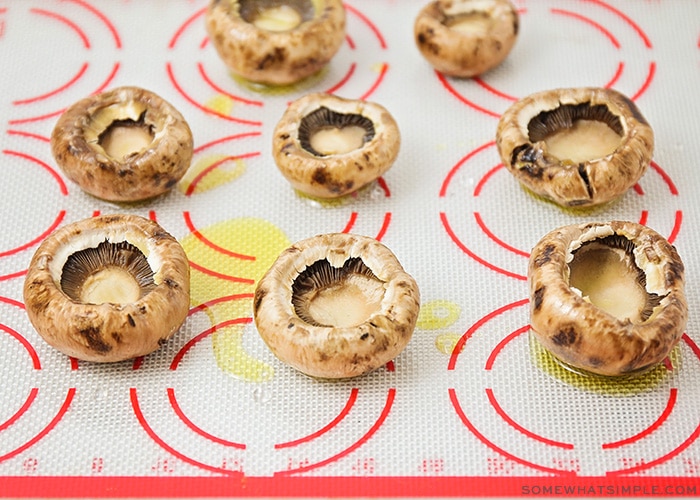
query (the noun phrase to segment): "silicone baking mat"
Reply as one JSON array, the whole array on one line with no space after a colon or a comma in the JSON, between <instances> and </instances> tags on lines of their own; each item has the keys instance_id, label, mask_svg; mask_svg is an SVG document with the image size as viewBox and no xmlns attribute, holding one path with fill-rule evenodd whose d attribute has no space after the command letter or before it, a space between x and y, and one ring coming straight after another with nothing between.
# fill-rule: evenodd
<instances>
[{"instance_id":1,"label":"silicone baking mat","mask_svg":"<svg viewBox=\"0 0 700 500\"><path fill-rule=\"evenodd\" d=\"M700 494L700 325L696 313L700 296L699 201L700 5L695 1L517 0L522 25L517 44L504 64L473 81L448 78L432 70L415 48L411 27L422 1L347 1L347 37L329 67L308 81L284 90L259 89L229 75L204 32L205 1L0 0L0 153L2 177L0 259L0 496L234 496L665 495ZM634 220L650 226L675 244L686 264L690 320L681 342L662 366L632 381L612 382L567 373L529 339L526 276L529 249L549 230L567 223L610 219ZM138 360L108 365L77 362L48 347L31 327L22 305L22 283L32 253L47 234L64 224L98 214L119 212L152 217L182 242L192 262L192 310L183 328L161 350ZM294 241L320 233L341 231L373 236L390 247L421 287L422 312L411 343L393 362L361 378L337 382L311 380L276 360L260 340L250 316L253 286L280 251ZM584 214L567 212L527 195L501 165L494 144L497 117L517 98L544 89L583 85L614 87L634 99L656 132L656 151L649 171L618 203ZM87 196L60 172L51 156L48 137L63 109L82 97L120 85L140 85L166 98L184 114L194 132L196 147L191 169L174 191L148 203L120 206ZM314 90L382 103L400 123L402 150L393 168L362 193L337 202L321 203L296 194L277 171L271 156L271 132L289 101Z\"/></svg>"}]
</instances>

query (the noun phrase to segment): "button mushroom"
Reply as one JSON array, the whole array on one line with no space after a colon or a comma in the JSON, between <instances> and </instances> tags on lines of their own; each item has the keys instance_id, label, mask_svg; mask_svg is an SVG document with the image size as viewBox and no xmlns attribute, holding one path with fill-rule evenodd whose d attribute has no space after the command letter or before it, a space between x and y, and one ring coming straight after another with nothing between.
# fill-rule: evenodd
<instances>
[{"instance_id":1,"label":"button mushroom","mask_svg":"<svg viewBox=\"0 0 700 500\"><path fill-rule=\"evenodd\" d=\"M345 11L341 0L211 0L206 15L206 26L209 36L221 59L236 74L253 82L271 85L285 85L297 82L317 72L327 65L342 45L345 35Z\"/></svg>"},{"instance_id":2,"label":"button mushroom","mask_svg":"<svg viewBox=\"0 0 700 500\"><path fill-rule=\"evenodd\" d=\"M508 0L435 0L424 6L415 19L414 28L415 43L423 56L436 70L446 75L465 78L479 75L498 65L507 57L517 38L519 23L518 13Z\"/></svg>"},{"instance_id":3,"label":"button mushroom","mask_svg":"<svg viewBox=\"0 0 700 500\"><path fill-rule=\"evenodd\" d=\"M564 207L591 207L609 202L621 196L641 178L650 163L654 146L653 130L634 103L624 95L614 90L602 88L568 88L536 93L516 102L500 118L496 134L498 151L507 169L529 190Z\"/></svg>"},{"instance_id":4,"label":"button mushroom","mask_svg":"<svg viewBox=\"0 0 700 500\"><path fill-rule=\"evenodd\" d=\"M135 215L105 215L69 224L56 231L43 241L32 258L24 284L24 298L27 314L34 327L46 342L65 354L82 360L102 362L119 361L145 355L155 350L178 330L187 316L189 305L189 264L184 251L177 241L155 222Z\"/></svg>"},{"instance_id":5,"label":"button mushroom","mask_svg":"<svg viewBox=\"0 0 700 500\"><path fill-rule=\"evenodd\" d=\"M684 331L688 314L684 288L684 266L675 248L663 237L649 228L632 222L613 221L606 223L589 223L564 226L549 233L538 242L531 254L528 271L531 331L545 348L566 365L587 372L611 376L642 372L660 363L678 342Z\"/></svg>"},{"instance_id":6,"label":"button mushroom","mask_svg":"<svg viewBox=\"0 0 700 500\"><path fill-rule=\"evenodd\" d=\"M170 104L150 91L135 87L121 87L82 99L71 106L60 116L52 132L51 147L54 158L65 174L85 191L101 199L117 202L132 202L155 197L173 188L189 168L193 152L193 140L191 130L182 115Z\"/></svg>"},{"instance_id":7,"label":"button mushroom","mask_svg":"<svg viewBox=\"0 0 700 500\"><path fill-rule=\"evenodd\" d=\"M314 93L300 98L289 105L275 129L273 135L273 157L280 171L295 189L315 198L336 198L353 192L375 180L390 168L398 155L401 139L397 123L386 109L378 104L366 101L346 99L328 94Z\"/></svg>"},{"instance_id":8,"label":"button mushroom","mask_svg":"<svg viewBox=\"0 0 700 500\"><path fill-rule=\"evenodd\" d=\"M406 273L392 252L380 242L368 237L340 233L320 235L298 242L283 252L257 285L254 298L254 319L261 337L279 359L311 377L335 379L358 376L383 365L397 356L411 339L419 311L419 291L415 280Z\"/></svg>"}]
</instances>

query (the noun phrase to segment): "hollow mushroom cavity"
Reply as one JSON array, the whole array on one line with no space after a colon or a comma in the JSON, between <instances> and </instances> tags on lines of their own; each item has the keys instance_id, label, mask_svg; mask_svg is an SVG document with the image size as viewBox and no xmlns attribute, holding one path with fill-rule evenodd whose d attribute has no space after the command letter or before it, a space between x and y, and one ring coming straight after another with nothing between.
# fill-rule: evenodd
<instances>
[{"instance_id":1,"label":"hollow mushroom cavity","mask_svg":"<svg viewBox=\"0 0 700 500\"><path fill-rule=\"evenodd\" d=\"M291 103L276 126L273 136L272 154L279 170L295 189L309 196L319 198L337 198L353 192L377 179L392 166L399 152L401 140L398 125L388 110L376 103L342 98L328 94L314 93L305 96Z\"/></svg>"},{"instance_id":2,"label":"hollow mushroom cavity","mask_svg":"<svg viewBox=\"0 0 700 500\"><path fill-rule=\"evenodd\" d=\"M85 191L101 199L117 202L132 202L148 199L162 194L173 188L189 168L193 152L193 139L191 131L183 116L169 103L154 93L137 87L120 87L115 89L85 98L73 104L59 117L51 136L52 153L58 165L68 177Z\"/></svg>"},{"instance_id":3,"label":"hollow mushroom cavity","mask_svg":"<svg viewBox=\"0 0 700 500\"><path fill-rule=\"evenodd\" d=\"M421 54L437 71L449 76L466 78L477 76L497 66L507 57L516 42L519 26L519 18L516 8L507 0L435 0L425 5L416 17L414 24L414 40Z\"/></svg>"},{"instance_id":4,"label":"hollow mushroom cavity","mask_svg":"<svg viewBox=\"0 0 700 500\"><path fill-rule=\"evenodd\" d=\"M654 146L653 130L634 103L620 92L603 88L571 88L546 91L533 94L516 102L501 116L496 135L498 151L505 166L520 183L531 191L564 207L591 207L607 203L620 197L642 177L651 162Z\"/></svg>"},{"instance_id":5,"label":"hollow mushroom cavity","mask_svg":"<svg viewBox=\"0 0 700 500\"><path fill-rule=\"evenodd\" d=\"M316 73L328 64L340 48L345 38L345 10L341 0L211 0L206 13L206 26L210 39L220 57L233 73L253 82L271 85L290 85Z\"/></svg>"},{"instance_id":6,"label":"hollow mushroom cavity","mask_svg":"<svg viewBox=\"0 0 700 500\"><path fill-rule=\"evenodd\" d=\"M53 233L40 244L31 261L24 284L24 298L27 314L33 326L46 342L65 354L83 360L101 362L114 362L145 355L155 350L172 336L184 323L189 307L189 262L180 244L157 223L139 216L117 214L90 218L67 225Z\"/></svg>"},{"instance_id":7,"label":"hollow mushroom cavity","mask_svg":"<svg viewBox=\"0 0 700 500\"><path fill-rule=\"evenodd\" d=\"M358 376L377 368L392 360L405 348L413 333L419 310L419 291L415 280L405 271L392 252L385 246L372 238L342 233L320 235L298 242L283 252L257 285L254 298L254 317L258 332L274 354L282 361L312 377L334 379Z\"/></svg>"},{"instance_id":8,"label":"hollow mushroom cavity","mask_svg":"<svg viewBox=\"0 0 700 500\"><path fill-rule=\"evenodd\" d=\"M584 372L613 376L640 373L653 367L665 359L683 335L688 315L684 286L684 266L676 250L665 238L649 228L632 222L613 221L605 223L589 223L564 226L549 233L538 242L531 254L528 271L531 331L542 345L565 365Z\"/></svg>"}]
</instances>

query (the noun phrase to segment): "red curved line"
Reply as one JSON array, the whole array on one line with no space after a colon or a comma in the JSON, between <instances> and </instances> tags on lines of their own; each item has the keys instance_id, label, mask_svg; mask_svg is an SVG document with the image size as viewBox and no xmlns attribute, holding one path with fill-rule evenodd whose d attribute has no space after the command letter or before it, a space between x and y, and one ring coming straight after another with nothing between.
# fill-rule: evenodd
<instances>
[{"instance_id":1,"label":"red curved line","mask_svg":"<svg viewBox=\"0 0 700 500\"><path fill-rule=\"evenodd\" d=\"M488 262L471 251L461 242L450 226L445 213L440 211L440 218L443 226L451 240L467 255L477 262L490 269L506 276L520 280L527 280L526 276L511 272L507 270L498 267Z\"/></svg>"},{"instance_id":2,"label":"red curved line","mask_svg":"<svg viewBox=\"0 0 700 500\"><path fill-rule=\"evenodd\" d=\"M479 76L471 78L475 83L483 88L492 94L509 101L516 101L518 97L514 97L496 89L485 82Z\"/></svg>"},{"instance_id":3,"label":"red curved line","mask_svg":"<svg viewBox=\"0 0 700 500\"><path fill-rule=\"evenodd\" d=\"M650 162L650 167L660 175L669 188L671 194L675 196L679 194L678 190L670 177L655 161Z\"/></svg>"},{"instance_id":4,"label":"red curved line","mask_svg":"<svg viewBox=\"0 0 700 500\"><path fill-rule=\"evenodd\" d=\"M672 245L677 237L681 227L682 221L683 216L682 211L678 210L675 215L674 224L671 233L667 239Z\"/></svg>"},{"instance_id":5,"label":"red curved line","mask_svg":"<svg viewBox=\"0 0 700 500\"><path fill-rule=\"evenodd\" d=\"M74 388L70 388L62 405L55 417L51 420L47 426L31 439L16 449L4 455L0 456L0 462L14 457L18 455L35 444L48 434L58 423L63 417L67 411L74 397L76 389Z\"/></svg>"},{"instance_id":6,"label":"red curved line","mask_svg":"<svg viewBox=\"0 0 700 500\"><path fill-rule=\"evenodd\" d=\"M525 305L529 303L529 299L523 299L501 307L489 313L481 318L470 327L459 339L452 351L448 365L448 371L455 369L456 362L459 355L468 339L481 327L490 320L511 309Z\"/></svg>"},{"instance_id":7,"label":"red curved line","mask_svg":"<svg viewBox=\"0 0 700 500\"><path fill-rule=\"evenodd\" d=\"M605 83L605 88L611 88L615 85L622 74L624 69L624 64L623 62L619 62L615 73L611 79L606 85Z\"/></svg>"},{"instance_id":8,"label":"red curved line","mask_svg":"<svg viewBox=\"0 0 700 500\"><path fill-rule=\"evenodd\" d=\"M14 105L22 105L31 103L43 100L53 96L63 91L78 81L85 73L89 65L88 62L85 62L76 74L66 83L60 86L53 90L41 95L30 98L16 100L11 103Z\"/></svg>"},{"instance_id":9,"label":"red curved line","mask_svg":"<svg viewBox=\"0 0 700 500\"><path fill-rule=\"evenodd\" d=\"M260 156L261 152L251 152L246 154L227 156L213 163L198 173L190 183L185 193L186 196L191 196L200 182L211 172L226 162L246 159Z\"/></svg>"},{"instance_id":10,"label":"red curved line","mask_svg":"<svg viewBox=\"0 0 700 500\"><path fill-rule=\"evenodd\" d=\"M633 187L633 189L637 194L641 196L645 194L643 189L639 183L635 183Z\"/></svg>"},{"instance_id":11,"label":"red curved line","mask_svg":"<svg viewBox=\"0 0 700 500\"><path fill-rule=\"evenodd\" d=\"M39 140L43 142L50 143L50 137L38 134L28 132L19 130L14 130L10 129L5 132L9 135L12 135L24 137L31 138Z\"/></svg>"},{"instance_id":12,"label":"red curved line","mask_svg":"<svg viewBox=\"0 0 700 500\"><path fill-rule=\"evenodd\" d=\"M700 359L700 348L694 342L687 334L688 333L683 333L682 338L683 340L697 358Z\"/></svg>"},{"instance_id":13,"label":"red curved line","mask_svg":"<svg viewBox=\"0 0 700 500\"><path fill-rule=\"evenodd\" d=\"M566 449L574 449L574 445L569 443L561 442L549 439L538 435L525 428L516 422L505 412L496 399L491 388L486 388L485 390L490 403L496 412L503 420L517 431L523 434L527 437L545 444L549 446L558 447Z\"/></svg>"},{"instance_id":14,"label":"red curved line","mask_svg":"<svg viewBox=\"0 0 700 500\"><path fill-rule=\"evenodd\" d=\"M252 279L244 278L228 275L211 270L191 261L190 262L190 267L193 269L203 273L207 275L228 281L239 283L254 285L255 281Z\"/></svg>"},{"instance_id":15,"label":"red curved line","mask_svg":"<svg viewBox=\"0 0 700 500\"><path fill-rule=\"evenodd\" d=\"M99 18L107 27L115 41L116 48L120 48L122 47L120 38L118 33L111 21L100 11L96 8L90 4L84 1L80 0L63 0L66 1L70 1L73 3L77 4L86 9Z\"/></svg>"},{"instance_id":16,"label":"red curved line","mask_svg":"<svg viewBox=\"0 0 700 500\"><path fill-rule=\"evenodd\" d=\"M474 216L476 220L477 224L487 237L506 250L520 256L524 257L529 258L530 254L522 250L516 248L506 243L499 238L493 233L490 230L483 221L479 212L474 212Z\"/></svg>"},{"instance_id":17,"label":"red curved line","mask_svg":"<svg viewBox=\"0 0 700 500\"><path fill-rule=\"evenodd\" d=\"M27 398L20 408L9 419L3 423L0 423L0 432L9 427L19 419L28 409L31 405L35 399L38 393L38 388L34 387L36 388L32 388Z\"/></svg>"},{"instance_id":18,"label":"red curved line","mask_svg":"<svg viewBox=\"0 0 700 500\"><path fill-rule=\"evenodd\" d=\"M254 299L254 293L243 293L241 294L235 294L216 298L209 301L204 302L194 307L189 310L188 315L189 316L201 311L206 310L215 305L226 302L245 299Z\"/></svg>"},{"instance_id":19,"label":"red curved line","mask_svg":"<svg viewBox=\"0 0 700 500\"><path fill-rule=\"evenodd\" d=\"M606 443L602 445L602 449L609 449L621 447L635 442L651 434L657 429L666 421L674 407L677 399L677 393L678 391L676 387L670 389L669 398L665 408L659 417L649 427L634 435L628 438L614 442Z\"/></svg>"},{"instance_id":20,"label":"red curved line","mask_svg":"<svg viewBox=\"0 0 700 500\"><path fill-rule=\"evenodd\" d=\"M489 170L480 180L475 187L473 195L475 197L479 196L484 186L489 179L495 174L498 169L504 168L504 165L501 163L494 167Z\"/></svg>"},{"instance_id":21,"label":"red curved line","mask_svg":"<svg viewBox=\"0 0 700 500\"><path fill-rule=\"evenodd\" d=\"M219 144L233 140L241 139L251 137L260 136L262 132L258 131L252 131L223 137L201 145L194 149L192 153L197 154L204 150Z\"/></svg>"},{"instance_id":22,"label":"red curved line","mask_svg":"<svg viewBox=\"0 0 700 500\"><path fill-rule=\"evenodd\" d=\"M140 407L136 389L132 387L130 390L130 398L133 410L137 420L148 436L157 444L166 451L177 458L185 462L200 468L213 472L235 476L243 476L242 472L215 467L199 462L179 452L169 445L155 433L146 420Z\"/></svg>"},{"instance_id":23,"label":"red curved line","mask_svg":"<svg viewBox=\"0 0 700 500\"><path fill-rule=\"evenodd\" d=\"M166 66L167 73L171 82L180 95L192 105L206 114L210 114L228 121L255 126L261 126L263 122L257 121L247 120L226 115L213 110L206 107L197 102L185 92L175 79L171 63L167 61Z\"/></svg>"},{"instance_id":24,"label":"red curved line","mask_svg":"<svg viewBox=\"0 0 700 500\"><path fill-rule=\"evenodd\" d=\"M472 108L478 111L493 117L499 118L501 116L497 113L492 111L485 108L481 107L470 101L456 91L449 83L447 79L443 74L436 70L435 69L435 73L439 80L445 88L449 92L460 101Z\"/></svg>"},{"instance_id":25,"label":"red curved line","mask_svg":"<svg viewBox=\"0 0 700 500\"><path fill-rule=\"evenodd\" d=\"M368 25L371 30L377 38L382 49L386 49L387 47L386 43L381 33L377 27L363 14L355 8L351 6L344 2L345 9L355 15L366 24Z\"/></svg>"},{"instance_id":26,"label":"red curved line","mask_svg":"<svg viewBox=\"0 0 700 500\"><path fill-rule=\"evenodd\" d=\"M101 93L111 82L114 78L120 68L120 63L116 62L113 66L111 71L105 80L100 85L97 89L92 92L93 95Z\"/></svg>"},{"instance_id":27,"label":"red curved line","mask_svg":"<svg viewBox=\"0 0 700 500\"><path fill-rule=\"evenodd\" d=\"M13 125L19 125L52 119L64 113L65 109L60 109L60 110L37 116L26 118L8 120L8 124Z\"/></svg>"},{"instance_id":28,"label":"red curved line","mask_svg":"<svg viewBox=\"0 0 700 500\"><path fill-rule=\"evenodd\" d=\"M205 330L186 343L183 347L176 355L170 365L170 370L175 370L187 352L197 343L206 337L223 328L234 325L247 324L251 323L253 319L249 317L244 318L237 318L225 321L224 321Z\"/></svg>"},{"instance_id":29,"label":"red curved line","mask_svg":"<svg viewBox=\"0 0 700 500\"><path fill-rule=\"evenodd\" d=\"M346 40L351 50L354 50L356 47L355 43L351 36L348 34L346 34Z\"/></svg>"},{"instance_id":30,"label":"red curved line","mask_svg":"<svg viewBox=\"0 0 700 500\"><path fill-rule=\"evenodd\" d=\"M381 228L375 237L376 241L381 241L381 240L385 234L391 221L391 216L392 216L391 212L386 212L384 218Z\"/></svg>"},{"instance_id":31,"label":"red curved line","mask_svg":"<svg viewBox=\"0 0 700 500\"><path fill-rule=\"evenodd\" d=\"M334 93L346 83L351 78L355 71L357 63L353 62L350 67L348 71L345 75L341 80L331 87L326 90L325 93L330 94Z\"/></svg>"},{"instance_id":32,"label":"red curved line","mask_svg":"<svg viewBox=\"0 0 700 500\"><path fill-rule=\"evenodd\" d=\"M168 44L168 49L173 49L179 38L187 27L191 25L195 20L206 12L207 7L205 7L198 11L197 11L184 22L177 30L172 38Z\"/></svg>"},{"instance_id":33,"label":"red curved line","mask_svg":"<svg viewBox=\"0 0 700 500\"><path fill-rule=\"evenodd\" d=\"M6 256L15 254L27 249L42 241L51 233L55 230L62 221L66 214L66 210L61 210L56 218L50 226L41 234L34 239L20 246L13 249L0 252L0 257L4 257Z\"/></svg>"},{"instance_id":34,"label":"red curved line","mask_svg":"<svg viewBox=\"0 0 700 500\"><path fill-rule=\"evenodd\" d=\"M356 212L352 212L348 221L345 227L342 231L342 233L350 233L357 219L358 213Z\"/></svg>"},{"instance_id":35,"label":"red curved line","mask_svg":"<svg viewBox=\"0 0 700 500\"><path fill-rule=\"evenodd\" d=\"M184 413L177 401L173 388L167 388L168 399L177 417L189 428L194 432L204 438L213 442L227 447L231 447L239 449L246 449L246 445L244 444L226 440L219 438L203 430L188 418Z\"/></svg>"},{"instance_id":36,"label":"red curved line","mask_svg":"<svg viewBox=\"0 0 700 500\"><path fill-rule=\"evenodd\" d=\"M470 152L451 168L442 184L439 194L439 197L444 197L446 193L449 184L459 168L473 157L487 148L496 145L495 140L490 142L486 143ZM474 191L474 196L478 196L479 192L481 189L480 185L485 182L486 178L490 176L493 172L488 172Z\"/></svg>"},{"instance_id":37,"label":"red curved line","mask_svg":"<svg viewBox=\"0 0 700 500\"><path fill-rule=\"evenodd\" d=\"M232 99L239 102L250 105L259 106L263 106L263 102L258 100L254 100L248 99L232 94L215 84L208 75L205 71L202 63L198 61L197 65L200 75L207 85L208 85L216 92Z\"/></svg>"},{"instance_id":38,"label":"red curved line","mask_svg":"<svg viewBox=\"0 0 700 500\"><path fill-rule=\"evenodd\" d=\"M700 435L700 425L698 425L688 438L675 449L657 459L626 469L606 472L606 476L615 476L635 473L640 471L649 469L655 466L665 462L677 456L693 444L695 440L697 440Z\"/></svg>"},{"instance_id":39,"label":"red curved line","mask_svg":"<svg viewBox=\"0 0 700 500\"><path fill-rule=\"evenodd\" d=\"M62 194L67 195L68 193L66 185L61 177L56 170L44 162L35 157L28 154L16 151L10 150L2 150L3 154L15 156L24 159L29 160L39 165L50 173L55 179L58 183Z\"/></svg>"},{"instance_id":40,"label":"red curved line","mask_svg":"<svg viewBox=\"0 0 700 500\"><path fill-rule=\"evenodd\" d=\"M371 86L367 92L360 96L360 100L364 100L368 99L371 94L375 91L382 82L387 72L389 67L388 63L383 63L379 74L376 80Z\"/></svg>"},{"instance_id":41,"label":"red curved line","mask_svg":"<svg viewBox=\"0 0 700 500\"><path fill-rule=\"evenodd\" d=\"M25 309L25 305L21 302L7 297L0 296L0 302L8 304L19 308L23 310Z\"/></svg>"},{"instance_id":42,"label":"red curved line","mask_svg":"<svg viewBox=\"0 0 700 500\"><path fill-rule=\"evenodd\" d=\"M28 353L32 361L33 367L36 371L41 369L41 364L37 353L33 346L28 342L26 338L18 332L11 328L1 323L0 324L0 330L3 330L20 343Z\"/></svg>"},{"instance_id":43,"label":"red curved line","mask_svg":"<svg viewBox=\"0 0 700 500\"><path fill-rule=\"evenodd\" d=\"M612 12L621 18L635 30L640 37L647 48L651 48L652 47L651 43L649 39L642 29L625 14L619 10L609 5L602 1L598 0L585 0L594 3Z\"/></svg>"},{"instance_id":44,"label":"red curved line","mask_svg":"<svg viewBox=\"0 0 700 500\"><path fill-rule=\"evenodd\" d=\"M57 13L38 8L31 8L30 12L48 17L58 21L64 24L73 30L81 39L85 48L90 49L90 42L87 36L83 30L75 23L69 19Z\"/></svg>"},{"instance_id":45,"label":"red curved line","mask_svg":"<svg viewBox=\"0 0 700 500\"><path fill-rule=\"evenodd\" d=\"M557 14L567 16L581 21L590 25L595 28L601 33L606 36L616 49L620 49L620 44L613 34L601 25L600 24L585 16L577 13L561 9L555 8L551 8L550 10L553 14Z\"/></svg>"},{"instance_id":46,"label":"red curved line","mask_svg":"<svg viewBox=\"0 0 700 500\"><path fill-rule=\"evenodd\" d=\"M526 325L516 330L507 336L497 344L497 345L492 351L485 365L485 370L491 370L496 358L507 344L511 341L516 337L526 332L530 329L530 325Z\"/></svg>"},{"instance_id":47,"label":"red curved line","mask_svg":"<svg viewBox=\"0 0 700 500\"><path fill-rule=\"evenodd\" d=\"M649 66L649 70L646 78L639 90L633 95L631 99L635 101L647 90L655 74L656 66L656 62L652 61Z\"/></svg>"},{"instance_id":48,"label":"red curved line","mask_svg":"<svg viewBox=\"0 0 700 500\"><path fill-rule=\"evenodd\" d=\"M23 271L19 271L0 276L0 281L6 281L20 277L26 275L28 271L26 270L21 270Z\"/></svg>"},{"instance_id":49,"label":"red curved line","mask_svg":"<svg viewBox=\"0 0 700 500\"><path fill-rule=\"evenodd\" d=\"M298 439L287 442L275 444L273 448L277 449L286 448L296 446L303 443L311 441L326 433L341 422L348 414L356 401L359 390L358 388L352 388L349 398L341 412L330 422L322 428L317 431Z\"/></svg>"},{"instance_id":50,"label":"red curved line","mask_svg":"<svg viewBox=\"0 0 700 500\"><path fill-rule=\"evenodd\" d=\"M637 222L641 225L646 225L648 218L648 210L642 210L640 216L639 222Z\"/></svg>"},{"instance_id":51,"label":"red curved line","mask_svg":"<svg viewBox=\"0 0 700 500\"><path fill-rule=\"evenodd\" d=\"M478 440L493 450L509 459L526 466L538 470L558 475L576 475L576 471L567 470L563 470L546 467L527 461L509 453L497 446L480 433L467 417L460 404L456 395L454 388L448 388L449 398L459 418L472 434L476 436Z\"/></svg>"},{"instance_id":52,"label":"red curved line","mask_svg":"<svg viewBox=\"0 0 700 500\"><path fill-rule=\"evenodd\" d=\"M383 190L386 197L389 198L391 195L389 188L384 178L380 176L377 180L377 182L381 189Z\"/></svg>"},{"instance_id":53,"label":"red curved line","mask_svg":"<svg viewBox=\"0 0 700 500\"><path fill-rule=\"evenodd\" d=\"M339 453L317 463L289 470L275 472L273 475L278 476L304 472L321 467L338 460L348 455L366 443L375 433L379 429L386 419L391 410L395 396L396 389L391 387L388 391L386 402L377 420L368 431L357 441L349 447Z\"/></svg>"},{"instance_id":54,"label":"red curved line","mask_svg":"<svg viewBox=\"0 0 700 500\"><path fill-rule=\"evenodd\" d=\"M233 252L216 244L204 236L193 224L189 211L184 211L183 216L187 227L193 236L194 236L202 243L216 251L227 256L243 260L255 261L257 257L249 255Z\"/></svg>"}]
</instances>

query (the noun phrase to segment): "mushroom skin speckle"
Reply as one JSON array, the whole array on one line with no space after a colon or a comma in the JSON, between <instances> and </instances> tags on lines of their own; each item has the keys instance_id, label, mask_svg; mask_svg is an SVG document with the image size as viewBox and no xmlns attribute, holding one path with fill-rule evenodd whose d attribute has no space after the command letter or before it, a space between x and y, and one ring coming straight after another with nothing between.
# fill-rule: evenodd
<instances>
[{"instance_id":1,"label":"mushroom skin speckle","mask_svg":"<svg viewBox=\"0 0 700 500\"><path fill-rule=\"evenodd\" d=\"M390 250L375 239L363 236L341 233L319 235L300 241L283 251L257 285L254 297L254 318L259 334L271 350L279 359L305 374L316 378L333 379L356 377L382 366L397 356L409 342L415 327L420 306L420 296L417 283L404 269ZM293 290L296 281L303 272L320 261L327 260L332 267L341 268L352 259L359 259L373 274L381 289L381 298L378 308L357 324L341 326L315 324L297 314L293 301Z\"/></svg>"},{"instance_id":2,"label":"mushroom skin speckle","mask_svg":"<svg viewBox=\"0 0 700 500\"><path fill-rule=\"evenodd\" d=\"M680 339L685 329L688 313L684 287L684 266L675 248L662 236L647 227L632 222L613 221L568 225L554 230L543 237L532 250L528 269L531 332L546 349L566 365L585 372L609 376L618 376L643 372L663 361ZM598 306L570 284L571 267L576 255L587 244L604 242L608 237L621 242L640 277L638 284L644 289L650 304L642 317L634 319L618 317ZM619 294L622 302L629 302L630 290Z\"/></svg>"},{"instance_id":3,"label":"mushroom skin speckle","mask_svg":"<svg viewBox=\"0 0 700 500\"><path fill-rule=\"evenodd\" d=\"M171 104L152 92L136 87L121 87L87 97L73 104L59 117L51 136L51 148L54 159L69 179L77 184L86 192L100 199L116 202L131 202L145 200L162 194L173 188L189 168L193 152L193 139L191 131L185 119ZM151 137L150 143L123 156L113 157L106 149L103 140L109 129L114 126L126 128L140 128Z\"/></svg>"},{"instance_id":4,"label":"mushroom skin speckle","mask_svg":"<svg viewBox=\"0 0 700 500\"><path fill-rule=\"evenodd\" d=\"M515 43L519 28L519 18L516 8L507 0L435 0L424 6L417 16L414 23L414 37L416 45L424 58L438 71L449 76L464 78L475 77L497 66L507 57Z\"/></svg>"},{"instance_id":5,"label":"mushroom skin speckle","mask_svg":"<svg viewBox=\"0 0 700 500\"><path fill-rule=\"evenodd\" d=\"M586 87L557 89L535 93L516 102L500 117L496 135L497 148L501 158L508 171L524 186L533 192L563 207L592 207L609 202L621 196L641 178L650 164L654 147L654 136L652 128L634 103L622 93L611 89ZM546 141L546 133L571 129L577 121L586 119L606 123L619 137L619 142L612 152L596 158L576 161L557 157L549 151Z\"/></svg>"},{"instance_id":6,"label":"mushroom skin speckle","mask_svg":"<svg viewBox=\"0 0 700 500\"><path fill-rule=\"evenodd\" d=\"M298 99L290 104L273 131L272 153L276 164L282 174L295 189L312 197L324 199L338 198L353 192L375 180L387 171L393 164L400 150L401 138L398 125L389 111L379 104L367 101L347 99L324 93L312 93ZM303 136L305 119L323 111L337 116L344 121L362 121L363 125L371 124L371 132L367 133L360 147L337 154L321 154L311 149Z\"/></svg>"},{"instance_id":7,"label":"mushroom skin speckle","mask_svg":"<svg viewBox=\"0 0 700 500\"><path fill-rule=\"evenodd\" d=\"M290 30L274 31L256 26L252 19L247 19L247 12L256 10L255 2L248 0L211 0L206 13L206 28L213 45L220 57L230 70L249 81L270 85L287 85L295 83L317 72L327 65L343 43L345 36L346 15L341 0L273 0L258 3L263 7L288 6L298 5L302 22Z\"/></svg>"},{"instance_id":8,"label":"mushroom skin speckle","mask_svg":"<svg viewBox=\"0 0 700 500\"><path fill-rule=\"evenodd\" d=\"M64 226L50 235L41 243L31 260L25 280L23 292L26 311L34 328L47 343L63 353L81 360L97 362L115 362L150 354L165 342L183 325L189 309L189 264L186 254L176 239L155 222L139 216L115 214L86 219ZM69 298L61 289L61 277L64 266L71 255L87 248L94 248L104 241L114 243L127 242L136 247L144 255L153 271L154 287L136 301L129 303L110 303L92 304Z\"/></svg>"}]
</instances>

